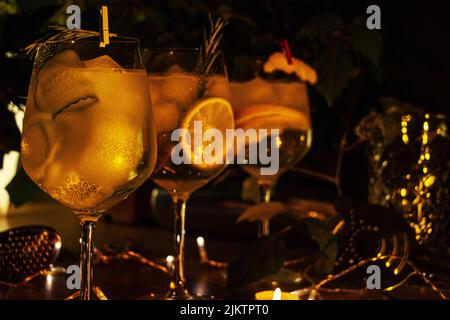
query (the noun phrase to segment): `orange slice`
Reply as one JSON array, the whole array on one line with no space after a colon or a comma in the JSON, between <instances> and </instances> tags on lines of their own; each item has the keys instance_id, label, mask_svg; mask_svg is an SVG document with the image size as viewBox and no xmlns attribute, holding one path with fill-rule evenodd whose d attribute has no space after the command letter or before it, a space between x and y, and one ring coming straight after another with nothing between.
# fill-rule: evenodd
<instances>
[{"instance_id":1,"label":"orange slice","mask_svg":"<svg viewBox=\"0 0 450 320\"><path fill-rule=\"evenodd\" d=\"M186 129L191 134L192 143L183 150L191 150L192 165L201 169L209 169L222 164L218 163L206 163L203 156L209 149L210 141L202 141L197 148L195 148L194 139L194 125L196 121L201 121L203 135L206 130L213 128L218 130L222 133L223 143L223 150L220 150L221 154L215 157L216 158L223 159L224 164L227 150L232 147L232 143L226 143L226 129L234 129L234 118L231 104L225 99L217 97L203 99L194 104L185 115L184 119L182 121L182 128Z\"/></svg>"},{"instance_id":2,"label":"orange slice","mask_svg":"<svg viewBox=\"0 0 450 320\"><path fill-rule=\"evenodd\" d=\"M308 82L313 85L317 82L317 73L314 68L313 68L301 60L294 57L292 64L289 64L286 57L284 53L276 52L271 55L265 63L263 67L264 72L268 73L272 73L275 71L282 71L288 74L294 73L303 81Z\"/></svg>"},{"instance_id":3,"label":"orange slice","mask_svg":"<svg viewBox=\"0 0 450 320\"><path fill-rule=\"evenodd\" d=\"M267 104L258 104L256 105L251 105L244 108L236 114L236 127L241 128L245 130L251 128L256 130L261 129L278 129L281 131L287 128L301 130L308 130L310 126L309 117L303 112L296 109L283 106Z\"/></svg>"}]
</instances>

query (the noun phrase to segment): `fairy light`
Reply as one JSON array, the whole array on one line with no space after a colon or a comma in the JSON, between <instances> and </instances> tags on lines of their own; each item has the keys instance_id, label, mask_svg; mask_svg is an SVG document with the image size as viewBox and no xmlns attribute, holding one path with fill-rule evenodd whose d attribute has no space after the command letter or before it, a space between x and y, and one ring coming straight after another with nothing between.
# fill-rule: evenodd
<instances>
[{"instance_id":1,"label":"fairy light","mask_svg":"<svg viewBox=\"0 0 450 320\"><path fill-rule=\"evenodd\" d=\"M404 144L408 144L409 143L408 130L408 123L411 119L411 116L409 115L405 115L403 116L402 117L401 126L402 126L401 130L402 134L402 140Z\"/></svg>"},{"instance_id":2,"label":"fairy light","mask_svg":"<svg viewBox=\"0 0 450 320\"><path fill-rule=\"evenodd\" d=\"M273 295L272 300L281 300L281 290L280 288L276 288Z\"/></svg>"},{"instance_id":3,"label":"fairy light","mask_svg":"<svg viewBox=\"0 0 450 320\"><path fill-rule=\"evenodd\" d=\"M228 266L228 264L227 263L208 259L208 254L206 248L206 241L204 237L199 236L196 240L200 259L201 264L205 264L218 268L224 268Z\"/></svg>"},{"instance_id":4,"label":"fairy light","mask_svg":"<svg viewBox=\"0 0 450 320\"><path fill-rule=\"evenodd\" d=\"M166 258L166 265L168 269L168 270L173 271L174 269L174 267L175 257L171 255L168 255Z\"/></svg>"},{"instance_id":5,"label":"fairy light","mask_svg":"<svg viewBox=\"0 0 450 320\"><path fill-rule=\"evenodd\" d=\"M431 197L431 193L429 189L435 184L436 177L430 170L428 163L431 161L432 157L430 150L430 132L431 128L430 121L430 114L425 114L422 126L421 143L420 154L417 162L419 169L423 175L418 181L411 191L404 188L399 190L400 196L404 199L401 199L401 204L405 207L410 209L404 215L411 220L410 225L413 229L415 233L415 238L420 244L427 239L432 229L432 215L427 211L427 204ZM402 117L402 139L405 144L409 139L404 135L407 135L407 127L408 121L412 118L409 115ZM415 196L411 201L412 207L410 207L410 203L405 197L410 193ZM405 177L406 180L411 180L411 175L408 173ZM442 128L440 127L436 129L438 135L442 132Z\"/></svg>"},{"instance_id":6,"label":"fairy light","mask_svg":"<svg viewBox=\"0 0 450 320\"><path fill-rule=\"evenodd\" d=\"M390 255L378 255L378 256L359 261L359 262L336 274L330 274L324 279L308 288L292 291L291 294L299 296L304 292L309 292L308 300L315 300L320 298L320 291L333 293L348 292L362 292L366 289L359 290L342 288L324 288L325 285L341 278L359 268L364 266L369 263L386 260L399 259L406 265L414 270L401 281L381 290L386 291L392 291L402 286L413 276L417 275L435 292L444 300L448 299L445 293L430 280L431 275L428 276L418 268L410 261L401 257ZM128 250L117 255L109 256L105 255L96 248L96 255L102 263L106 263L113 259L118 259L129 260L133 258L139 263L167 272L169 271L164 267L148 260L138 253ZM0 285L4 285L13 288L17 288L25 285L34 280L40 276L46 276L46 287L51 287L54 279L50 277L58 273L65 274L64 268L50 268L52 269L39 271L33 275L28 277L20 283L16 284L3 281L0 281ZM94 285L93 290L98 299L103 300L109 300L100 287ZM72 300L80 296L80 292L78 291L65 298L65 300ZM166 262L172 259L168 255ZM200 244L205 243L200 240ZM281 289L280 291L280 300L281 298ZM400 266L396 267L400 270Z\"/></svg>"},{"instance_id":7,"label":"fairy light","mask_svg":"<svg viewBox=\"0 0 450 320\"><path fill-rule=\"evenodd\" d=\"M427 277L425 273L415 266L410 260L406 260L401 257L396 256L392 255L387 255L383 256L379 256L366 259L362 260L357 263L338 273L333 275L328 275L328 277L318 283L311 286L310 293L310 297L313 292L317 292L321 290L328 292L338 293L347 291L348 290L343 288L339 288L327 289L322 287L328 284L343 277L359 268L360 268L370 263L371 264L374 262L386 260L399 259L403 261L405 265L408 265L413 271L404 278L404 279L397 283L386 288L382 289L382 291L392 291L400 287L406 283L411 277L417 275L439 295L442 299L447 300L448 298L444 292L438 287Z\"/></svg>"},{"instance_id":8,"label":"fairy light","mask_svg":"<svg viewBox=\"0 0 450 320\"><path fill-rule=\"evenodd\" d=\"M340 221L339 221L337 225L333 228L332 233L333 235L337 235L344 226L345 224L345 220L343 219Z\"/></svg>"},{"instance_id":9,"label":"fairy light","mask_svg":"<svg viewBox=\"0 0 450 320\"><path fill-rule=\"evenodd\" d=\"M201 236L196 239L199 255L201 264L202 263L206 263L204 262L208 261L208 256L205 247L205 239Z\"/></svg>"},{"instance_id":10,"label":"fairy light","mask_svg":"<svg viewBox=\"0 0 450 320\"><path fill-rule=\"evenodd\" d=\"M435 180L435 176L433 175L429 175L424 178L424 183L425 187L429 188L430 187L434 184ZM429 194L428 192L427 194Z\"/></svg>"},{"instance_id":11,"label":"fairy light","mask_svg":"<svg viewBox=\"0 0 450 320\"><path fill-rule=\"evenodd\" d=\"M408 194L406 193L408 193L406 188L402 188L400 192L401 196L404 197Z\"/></svg>"},{"instance_id":12,"label":"fairy light","mask_svg":"<svg viewBox=\"0 0 450 320\"><path fill-rule=\"evenodd\" d=\"M46 277L45 286L47 291L51 291L51 290L53 286L53 280L54 278L52 274L47 274Z\"/></svg>"},{"instance_id":13,"label":"fairy light","mask_svg":"<svg viewBox=\"0 0 450 320\"><path fill-rule=\"evenodd\" d=\"M278 135L276 138L276 147L279 149L281 147L282 143L282 141L280 137Z\"/></svg>"}]
</instances>

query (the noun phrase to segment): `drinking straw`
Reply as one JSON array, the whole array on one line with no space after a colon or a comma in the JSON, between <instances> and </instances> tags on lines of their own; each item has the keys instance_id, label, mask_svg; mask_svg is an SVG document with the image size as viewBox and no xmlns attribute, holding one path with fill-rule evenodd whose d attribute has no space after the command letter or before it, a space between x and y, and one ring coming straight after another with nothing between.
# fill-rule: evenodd
<instances>
[{"instance_id":1,"label":"drinking straw","mask_svg":"<svg viewBox=\"0 0 450 320\"><path fill-rule=\"evenodd\" d=\"M286 57L287 61L289 65L293 64L293 60L289 44L288 40L285 39L280 42L280 45Z\"/></svg>"}]
</instances>

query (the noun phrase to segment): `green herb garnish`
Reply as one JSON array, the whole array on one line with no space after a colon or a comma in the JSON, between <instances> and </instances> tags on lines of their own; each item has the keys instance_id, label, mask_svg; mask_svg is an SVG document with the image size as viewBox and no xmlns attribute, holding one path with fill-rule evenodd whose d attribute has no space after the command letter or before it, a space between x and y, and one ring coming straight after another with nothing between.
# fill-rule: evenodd
<instances>
[{"instance_id":1,"label":"green herb garnish","mask_svg":"<svg viewBox=\"0 0 450 320\"><path fill-rule=\"evenodd\" d=\"M199 58L197 66L198 71L200 75L200 84L199 97L202 97L206 91L207 87L207 76L213 71L212 69L216 61L222 53L219 49L220 43L223 37L223 28L227 25L220 16L214 23L211 13L209 16L210 28L209 35L205 29L203 31L203 41L200 47L200 51Z\"/></svg>"},{"instance_id":2,"label":"green herb garnish","mask_svg":"<svg viewBox=\"0 0 450 320\"><path fill-rule=\"evenodd\" d=\"M40 45L45 44L58 43L72 40L75 41L91 37L99 37L100 33L96 31L87 30L81 29L68 29L64 26L53 25L48 27L54 32L35 41L23 49L27 55L33 56ZM110 34L110 36L118 36L115 34Z\"/></svg>"}]
</instances>

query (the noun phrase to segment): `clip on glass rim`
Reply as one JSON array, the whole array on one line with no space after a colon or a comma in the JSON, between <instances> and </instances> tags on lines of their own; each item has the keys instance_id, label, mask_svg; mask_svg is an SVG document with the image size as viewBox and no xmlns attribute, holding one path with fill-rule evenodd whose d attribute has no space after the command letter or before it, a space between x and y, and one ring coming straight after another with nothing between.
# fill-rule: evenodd
<instances>
[{"instance_id":1,"label":"clip on glass rim","mask_svg":"<svg viewBox=\"0 0 450 320\"><path fill-rule=\"evenodd\" d=\"M109 24L108 11L108 6L106 5L102 5L100 9L101 24L100 47L106 47L106 45L110 44Z\"/></svg>"}]
</instances>

